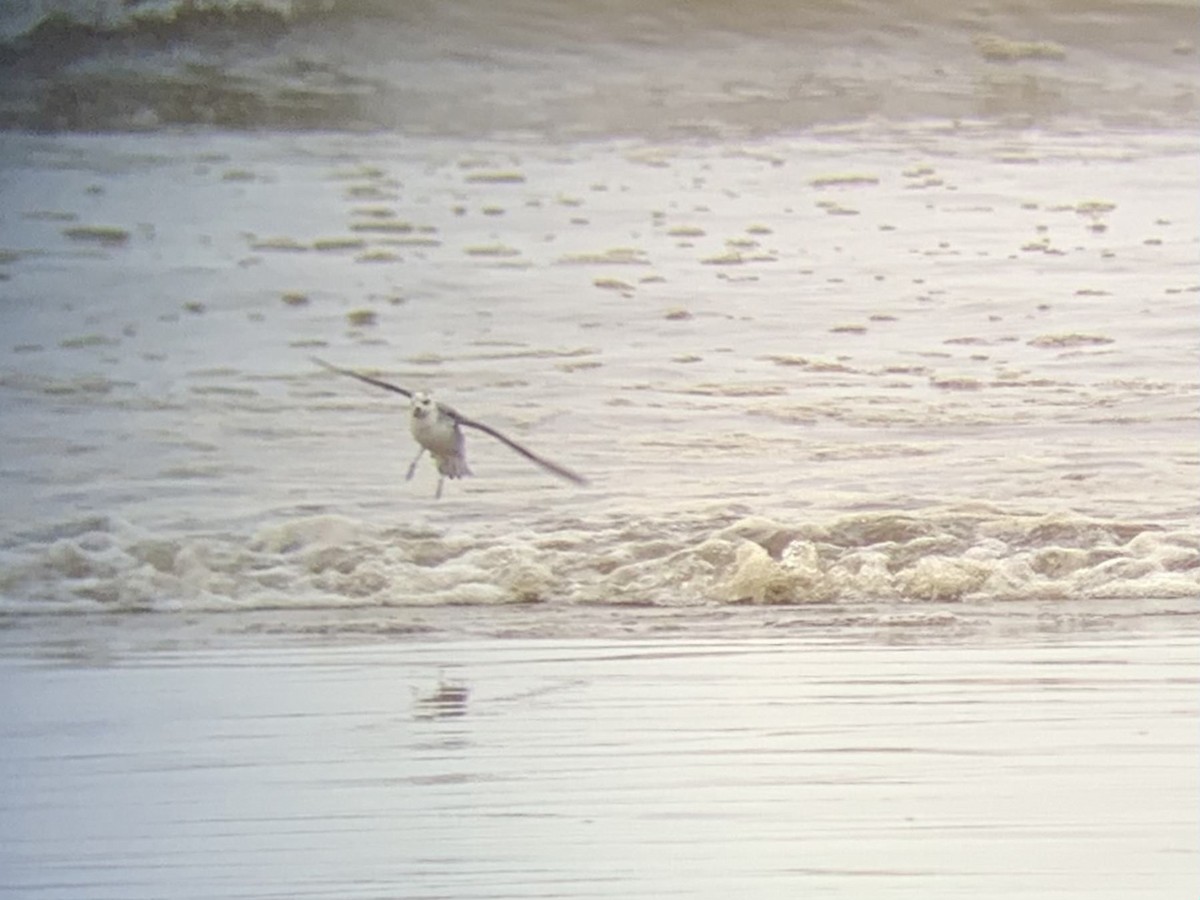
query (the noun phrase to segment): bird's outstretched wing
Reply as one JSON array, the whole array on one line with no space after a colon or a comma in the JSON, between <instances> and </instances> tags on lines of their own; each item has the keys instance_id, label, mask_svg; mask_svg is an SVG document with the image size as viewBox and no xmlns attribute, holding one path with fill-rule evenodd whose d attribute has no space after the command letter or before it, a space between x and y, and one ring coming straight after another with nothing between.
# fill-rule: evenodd
<instances>
[{"instance_id":1,"label":"bird's outstretched wing","mask_svg":"<svg viewBox=\"0 0 1200 900\"><path fill-rule=\"evenodd\" d=\"M549 472L570 482L581 485L588 483L586 478L533 452L490 426L467 417L448 406L438 403L439 409L463 427L473 428L499 441L520 455ZM311 357L313 362L326 369L399 394L411 399L413 392L388 382L335 366L315 357Z\"/></svg>"},{"instance_id":2,"label":"bird's outstretched wing","mask_svg":"<svg viewBox=\"0 0 1200 900\"><path fill-rule=\"evenodd\" d=\"M361 374L351 370L340 368L315 357L309 357L314 363L330 371L351 377L361 381L399 394L408 398L412 398L413 392L385 381Z\"/></svg>"},{"instance_id":3,"label":"bird's outstretched wing","mask_svg":"<svg viewBox=\"0 0 1200 900\"><path fill-rule=\"evenodd\" d=\"M475 429L494 438L525 458L549 472L575 484L584 485L588 483L586 478L533 452L490 426L466 417L449 407L439 404L442 411L453 417L461 426Z\"/></svg>"}]
</instances>

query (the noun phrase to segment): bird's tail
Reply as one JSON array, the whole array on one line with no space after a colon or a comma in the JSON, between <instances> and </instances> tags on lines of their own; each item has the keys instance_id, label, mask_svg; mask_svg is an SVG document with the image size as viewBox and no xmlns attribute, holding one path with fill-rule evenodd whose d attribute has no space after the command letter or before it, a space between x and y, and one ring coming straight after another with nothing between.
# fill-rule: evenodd
<instances>
[{"instance_id":1,"label":"bird's tail","mask_svg":"<svg viewBox=\"0 0 1200 900\"><path fill-rule=\"evenodd\" d=\"M438 470L441 475L453 479L474 475L466 463L465 455L460 453L452 456L443 456L438 458Z\"/></svg>"}]
</instances>

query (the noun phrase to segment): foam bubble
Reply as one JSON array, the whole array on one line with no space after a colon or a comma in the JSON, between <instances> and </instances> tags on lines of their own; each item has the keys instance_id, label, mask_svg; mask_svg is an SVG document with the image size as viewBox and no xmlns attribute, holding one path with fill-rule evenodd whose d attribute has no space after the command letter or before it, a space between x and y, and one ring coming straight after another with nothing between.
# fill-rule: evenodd
<instances>
[{"instance_id":1,"label":"foam bubble","mask_svg":"<svg viewBox=\"0 0 1200 900\"><path fill-rule=\"evenodd\" d=\"M372 606L535 603L621 603L675 605L718 603L778 604L879 602L922 603L1191 597L1200 592L1200 535L1158 524L1099 520L1066 514L1031 515L976 508L904 514L859 514L821 523L787 523L751 514L737 520L697 514L619 522L577 520L518 534L383 527L340 516L314 516L263 526L251 535L156 535L108 517L68 521L31 530L9 539L0 550L0 595L8 612L38 612L97 608L115 610L291 609Z\"/></svg>"}]
</instances>

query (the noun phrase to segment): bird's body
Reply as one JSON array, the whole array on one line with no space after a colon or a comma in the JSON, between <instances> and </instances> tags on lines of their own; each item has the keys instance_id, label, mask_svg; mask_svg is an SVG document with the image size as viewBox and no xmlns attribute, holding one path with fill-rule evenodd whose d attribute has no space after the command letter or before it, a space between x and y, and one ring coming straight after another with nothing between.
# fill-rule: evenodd
<instances>
[{"instance_id":1,"label":"bird's body","mask_svg":"<svg viewBox=\"0 0 1200 900\"><path fill-rule=\"evenodd\" d=\"M465 440L458 417L454 412L433 401L429 395L422 392L415 392L412 397L410 430L421 449L409 468L407 478L411 480L422 454L427 451L433 457L440 476L437 496L440 497L444 478L455 479L473 474L467 464L465 454Z\"/></svg>"},{"instance_id":2,"label":"bird's body","mask_svg":"<svg viewBox=\"0 0 1200 900\"><path fill-rule=\"evenodd\" d=\"M420 449L408 469L406 478L411 479L422 456L428 451L433 458L439 473L439 479L436 496L441 498L445 478L456 479L473 474L466 462L463 427L473 428L489 435L544 469L559 477L577 484L587 484L586 479L573 472L534 453L491 427L462 415L450 407L435 401L425 392L414 392L390 383L349 370L336 367L314 357L314 362L326 369L402 395L411 399L410 430Z\"/></svg>"}]
</instances>

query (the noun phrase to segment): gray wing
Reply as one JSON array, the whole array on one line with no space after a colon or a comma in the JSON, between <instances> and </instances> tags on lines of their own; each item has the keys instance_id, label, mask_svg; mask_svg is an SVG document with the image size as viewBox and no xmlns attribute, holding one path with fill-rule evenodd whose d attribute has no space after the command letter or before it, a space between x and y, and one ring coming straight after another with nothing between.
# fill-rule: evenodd
<instances>
[{"instance_id":1,"label":"gray wing","mask_svg":"<svg viewBox=\"0 0 1200 900\"><path fill-rule=\"evenodd\" d=\"M507 446L514 451L547 471L570 482L581 485L588 484L587 479L570 470L539 455L487 425L464 416L446 405L439 403L438 408L452 419L460 426L472 428L490 436ZM335 366L315 357L311 357L312 361L323 368L402 395L411 399L413 392L388 382Z\"/></svg>"},{"instance_id":2,"label":"gray wing","mask_svg":"<svg viewBox=\"0 0 1200 900\"><path fill-rule=\"evenodd\" d=\"M361 374L354 371L337 367L315 357L309 357L314 363L330 371L354 378L365 383L397 393L408 398L412 397L413 392L385 381Z\"/></svg>"},{"instance_id":3,"label":"gray wing","mask_svg":"<svg viewBox=\"0 0 1200 900\"><path fill-rule=\"evenodd\" d=\"M461 426L475 429L494 438L520 455L549 472L575 484L584 485L588 483L587 479L570 470L535 453L492 427L464 416L448 406L438 403L439 407L443 412L451 417Z\"/></svg>"}]
</instances>

